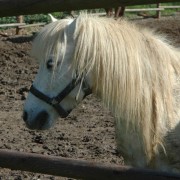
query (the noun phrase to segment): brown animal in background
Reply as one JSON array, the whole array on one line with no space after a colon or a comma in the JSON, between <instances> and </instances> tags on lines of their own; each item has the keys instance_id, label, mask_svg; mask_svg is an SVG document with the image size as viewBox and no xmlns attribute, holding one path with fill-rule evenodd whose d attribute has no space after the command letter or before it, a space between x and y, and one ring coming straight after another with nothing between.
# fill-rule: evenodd
<instances>
[{"instance_id":1,"label":"brown animal in background","mask_svg":"<svg viewBox=\"0 0 180 180\"><path fill-rule=\"evenodd\" d=\"M124 14L125 10L125 6L118 6L120 7L115 7L114 10L114 16L115 18L122 17ZM105 10L107 14L107 16L110 16L108 17L113 16L113 8L105 8Z\"/></svg>"}]
</instances>

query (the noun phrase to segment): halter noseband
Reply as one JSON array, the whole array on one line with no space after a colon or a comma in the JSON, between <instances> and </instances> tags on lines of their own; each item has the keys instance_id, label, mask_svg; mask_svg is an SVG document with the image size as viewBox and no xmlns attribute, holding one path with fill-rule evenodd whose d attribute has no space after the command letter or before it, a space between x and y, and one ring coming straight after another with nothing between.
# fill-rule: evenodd
<instances>
[{"instance_id":1,"label":"halter noseband","mask_svg":"<svg viewBox=\"0 0 180 180\"><path fill-rule=\"evenodd\" d=\"M78 79L73 79L57 96L51 98L46 95L45 94L41 92L32 85L30 89L30 91L33 95L50 105L55 108L55 109L59 114L62 117L67 117L70 111L66 111L60 104L63 99L80 83L82 79L76 80ZM87 95L91 94L91 90L87 83L83 79L82 85L82 89L84 93L84 99Z\"/></svg>"}]
</instances>

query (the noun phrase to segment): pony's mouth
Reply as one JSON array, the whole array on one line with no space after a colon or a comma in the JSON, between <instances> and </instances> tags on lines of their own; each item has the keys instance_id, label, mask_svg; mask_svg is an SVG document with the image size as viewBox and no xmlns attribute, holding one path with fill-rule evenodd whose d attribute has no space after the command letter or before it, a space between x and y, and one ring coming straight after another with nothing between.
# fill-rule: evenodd
<instances>
[{"instance_id":1,"label":"pony's mouth","mask_svg":"<svg viewBox=\"0 0 180 180\"><path fill-rule=\"evenodd\" d=\"M28 114L29 113L25 112L24 111L23 118L25 122L27 127L32 130L45 130L50 128L52 123L51 123L49 119L49 114L45 111L40 112L32 121L30 121L28 119Z\"/></svg>"}]
</instances>

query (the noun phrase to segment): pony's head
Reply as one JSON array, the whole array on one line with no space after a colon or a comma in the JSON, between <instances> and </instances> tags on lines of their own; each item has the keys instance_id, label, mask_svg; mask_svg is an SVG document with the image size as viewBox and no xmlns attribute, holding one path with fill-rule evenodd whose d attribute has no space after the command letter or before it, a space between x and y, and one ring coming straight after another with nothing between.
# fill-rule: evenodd
<instances>
[{"instance_id":1,"label":"pony's head","mask_svg":"<svg viewBox=\"0 0 180 180\"><path fill-rule=\"evenodd\" d=\"M71 19L67 19L54 22L50 24L43 28L35 39L33 43L32 51L31 53L37 60L39 64L39 70L33 83L31 87L30 92L25 103L24 109L23 118L29 128L34 129L46 129L52 126L55 120L60 114L60 117L66 117L77 105L82 99L90 93L90 89L88 77L78 73L72 66L72 60L74 57L74 51L75 43L73 33L74 35L75 22Z\"/></svg>"}]
</instances>

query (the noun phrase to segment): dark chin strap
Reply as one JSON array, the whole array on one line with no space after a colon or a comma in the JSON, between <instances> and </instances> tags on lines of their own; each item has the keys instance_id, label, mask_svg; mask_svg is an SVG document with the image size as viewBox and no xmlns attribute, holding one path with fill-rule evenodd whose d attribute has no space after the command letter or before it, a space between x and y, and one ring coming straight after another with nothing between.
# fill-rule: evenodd
<instances>
[{"instance_id":1,"label":"dark chin strap","mask_svg":"<svg viewBox=\"0 0 180 180\"><path fill-rule=\"evenodd\" d=\"M81 84L81 79L78 80L74 79L64 88L64 90L60 92L57 96L51 98L46 95L45 94L41 92L32 85L30 89L30 91L33 95L50 105L54 107L61 117L67 117L70 112L71 111L66 111L62 106L61 108L60 102L75 88L80 82ZM88 95L91 94L91 90L88 85L85 81L86 80L83 80L82 85L82 89L84 93L85 94L83 98L84 98Z\"/></svg>"}]
</instances>

